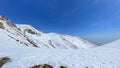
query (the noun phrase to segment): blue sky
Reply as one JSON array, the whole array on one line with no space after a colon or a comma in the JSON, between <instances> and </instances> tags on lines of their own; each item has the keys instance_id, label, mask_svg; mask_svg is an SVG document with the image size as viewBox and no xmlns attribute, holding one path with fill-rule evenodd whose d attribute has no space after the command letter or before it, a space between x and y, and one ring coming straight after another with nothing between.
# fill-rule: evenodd
<instances>
[{"instance_id":1,"label":"blue sky","mask_svg":"<svg viewBox=\"0 0 120 68\"><path fill-rule=\"evenodd\" d=\"M0 0L0 15L4 15L11 19L14 22L18 24L29 24L40 30L41 30L44 32L55 32L65 34L69 34L83 37L84 38L88 39L94 42L101 43L103 44L104 43L112 41L117 39L120 38L120 1L118 0Z\"/></svg>"}]
</instances>

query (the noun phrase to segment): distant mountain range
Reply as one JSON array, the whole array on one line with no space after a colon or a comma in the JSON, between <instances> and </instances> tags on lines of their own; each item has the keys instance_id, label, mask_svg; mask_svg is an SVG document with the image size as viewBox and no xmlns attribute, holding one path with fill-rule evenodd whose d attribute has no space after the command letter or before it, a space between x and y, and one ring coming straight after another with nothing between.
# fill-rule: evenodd
<instances>
[{"instance_id":1,"label":"distant mountain range","mask_svg":"<svg viewBox=\"0 0 120 68\"><path fill-rule=\"evenodd\" d=\"M40 31L29 25L19 24L15 24L9 20L9 19L4 16L0 16L0 42L2 44L6 44L4 45L9 44L7 45L11 44L16 46L16 45L33 47L46 48L53 48L68 49L84 49L96 47L97 45L82 38L76 36L66 35L55 33L44 33L41 31ZM1 42L4 41L6 42Z\"/></svg>"}]
</instances>

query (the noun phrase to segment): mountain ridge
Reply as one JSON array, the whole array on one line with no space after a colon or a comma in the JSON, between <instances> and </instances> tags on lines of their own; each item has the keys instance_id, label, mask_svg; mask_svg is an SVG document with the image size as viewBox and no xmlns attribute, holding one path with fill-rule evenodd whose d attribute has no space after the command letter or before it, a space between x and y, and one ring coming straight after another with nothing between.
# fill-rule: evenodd
<instances>
[{"instance_id":1,"label":"mountain ridge","mask_svg":"<svg viewBox=\"0 0 120 68\"><path fill-rule=\"evenodd\" d=\"M15 40L17 43L21 45L22 43L22 45L31 46L45 48L54 48L69 49L80 49L96 47L97 45L90 42L82 38L76 36L66 35L55 33L45 33L36 29L30 25L20 24L15 24L9 20L9 19L4 16L0 16L0 29L1 27L0 31L2 32L6 32L6 35L11 38Z\"/></svg>"},{"instance_id":2,"label":"mountain ridge","mask_svg":"<svg viewBox=\"0 0 120 68\"><path fill-rule=\"evenodd\" d=\"M120 60L120 40L115 41L107 44L106 45L98 46L82 38L75 36L58 34L56 33L45 33L41 31L39 31L33 27L28 25L18 25L13 23L9 20L2 20L0 18L0 67L5 68L32 68L38 66L40 66L46 64L51 66L54 68L61 68L61 66L68 68L108 68L120 68L120 64L119 66Z\"/></svg>"}]
</instances>

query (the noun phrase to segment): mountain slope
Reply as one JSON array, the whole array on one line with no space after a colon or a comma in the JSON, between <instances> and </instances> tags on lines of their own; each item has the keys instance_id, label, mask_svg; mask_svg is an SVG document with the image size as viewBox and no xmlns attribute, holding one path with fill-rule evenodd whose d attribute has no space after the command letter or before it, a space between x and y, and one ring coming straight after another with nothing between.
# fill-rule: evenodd
<instances>
[{"instance_id":1,"label":"mountain slope","mask_svg":"<svg viewBox=\"0 0 120 68\"><path fill-rule=\"evenodd\" d=\"M0 45L0 57L6 57L6 56L10 58L11 60L12 61L7 63L1 68L29 68L36 65L47 64L51 65L55 68L61 68L58 66L66 66L68 68L120 68L120 64L119 66L120 60L120 56L119 52L120 54L120 49L111 47L112 46L100 46L95 48L85 49L51 49L47 48L47 49L42 48L38 48L28 47L30 48L24 47L18 47L14 46L16 47L10 47L9 45L3 46L5 45ZM118 48L120 44L116 43L113 44L119 45L118 46Z\"/></svg>"},{"instance_id":2,"label":"mountain slope","mask_svg":"<svg viewBox=\"0 0 120 68\"><path fill-rule=\"evenodd\" d=\"M11 58L10 59L10 61L3 65L2 68L30 68L36 65L46 64L51 65L55 68L61 68L58 66L64 66L68 68L120 68L120 64L119 66L120 60L120 40L114 41L116 42L109 43L105 45L97 47L94 46L97 46L81 38L73 36L68 35L64 35L53 33L44 33L40 31L39 31L32 27L28 25L15 25L10 21L4 17L0 17L0 58L5 57ZM67 48L74 48L72 49L65 49ZM80 48L78 49L73 49L75 48ZM41 48L36 48L36 47L40 47ZM93 47L95 48L90 48ZM85 49L80 49L83 48ZM55 49L52 49L53 48ZM87 48L89 49L86 49Z\"/></svg>"},{"instance_id":3,"label":"mountain slope","mask_svg":"<svg viewBox=\"0 0 120 68\"><path fill-rule=\"evenodd\" d=\"M35 42L41 44L41 47L47 46L48 48L50 46L56 48L84 48L95 47L96 45L89 42L88 41L78 37L67 35L63 35L55 33L44 33L37 30L31 26L29 25L17 25L17 26L22 32L22 33L26 35L30 38L34 39ZM38 40L39 38L39 42ZM44 43L45 42L47 43Z\"/></svg>"},{"instance_id":4,"label":"mountain slope","mask_svg":"<svg viewBox=\"0 0 120 68\"><path fill-rule=\"evenodd\" d=\"M102 45L104 47L108 47L120 49L120 39L117 40L112 42Z\"/></svg>"},{"instance_id":5,"label":"mountain slope","mask_svg":"<svg viewBox=\"0 0 120 68\"><path fill-rule=\"evenodd\" d=\"M37 47L37 44L33 42L31 39L25 36L24 34L21 33L21 31L16 27L16 25L11 22L10 20L3 16L0 16L0 23L1 23L1 27L0 27L0 37L1 37L1 41L0 41L2 44L3 42L1 42L2 41L8 40L8 41L5 41L9 43L13 43L14 42L15 44L18 44L18 45L25 45L25 46L28 46L29 45L29 46L34 46L34 47ZM13 41L13 42L10 41ZM5 27L3 28L3 27ZM4 39L3 38L4 38ZM3 39L3 40L2 39ZM9 40L8 40L9 39ZM5 42L4 43L5 43Z\"/></svg>"},{"instance_id":6,"label":"mountain slope","mask_svg":"<svg viewBox=\"0 0 120 68\"><path fill-rule=\"evenodd\" d=\"M29 25L24 25L16 24L18 25L13 24L10 20L3 16L0 16L0 24L1 24L0 26L1 38L3 34L7 37L3 37L10 40L19 45L30 46L38 47L43 48L56 48L71 49L78 49L89 48L96 47L97 45L90 42L79 37L67 35L65 35L54 33L44 33L40 31L39 31L33 27ZM12 42L8 41L6 41L10 43Z\"/></svg>"}]
</instances>

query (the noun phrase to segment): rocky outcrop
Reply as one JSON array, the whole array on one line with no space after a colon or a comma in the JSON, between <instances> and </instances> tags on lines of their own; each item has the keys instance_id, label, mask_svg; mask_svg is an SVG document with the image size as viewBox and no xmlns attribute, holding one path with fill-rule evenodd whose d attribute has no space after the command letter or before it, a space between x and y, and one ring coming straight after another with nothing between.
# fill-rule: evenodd
<instances>
[{"instance_id":1,"label":"rocky outcrop","mask_svg":"<svg viewBox=\"0 0 120 68\"><path fill-rule=\"evenodd\" d=\"M36 65L32 67L29 68L53 68L53 66L46 64L42 64L44 65ZM64 66L63 66L59 66L59 68L68 68Z\"/></svg>"},{"instance_id":2,"label":"rocky outcrop","mask_svg":"<svg viewBox=\"0 0 120 68\"><path fill-rule=\"evenodd\" d=\"M52 66L47 64L42 64L44 65L37 65L29 68L54 68Z\"/></svg>"},{"instance_id":3,"label":"rocky outcrop","mask_svg":"<svg viewBox=\"0 0 120 68\"><path fill-rule=\"evenodd\" d=\"M4 16L0 16L0 20L6 21L7 25L11 27L16 27L16 25L12 23L9 19Z\"/></svg>"},{"instance_id":4,"label":"rocky outcrop","mask_svg":"<svg viewBox=\"0 0 120 68\"><path fill-rule=\"evenodd\" d=\"M3 65L9 61L10 61L10 58L6 57L2 57L4 58L0 58L0 68L2 68Z\"/></svg>"},{"instance_id":5,"label":"rocky outcrop","mask_svg":"<svg viewBox=\"0 0 120 68\"><path fill-rule=\"evenodd\" d=\"M2 22L0 22L0 27L1 29L5 29L5 28Z\"/></svg>"}]
</instances>

